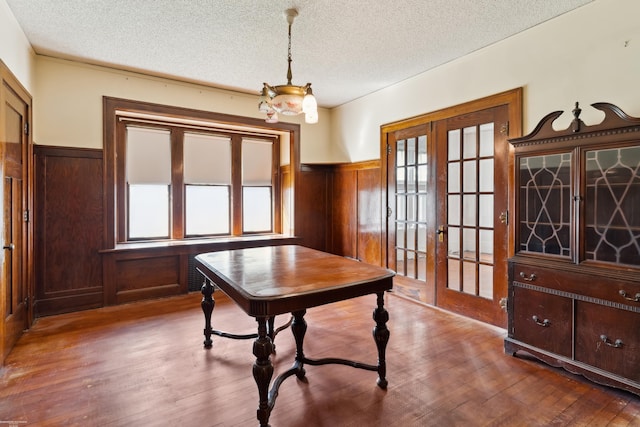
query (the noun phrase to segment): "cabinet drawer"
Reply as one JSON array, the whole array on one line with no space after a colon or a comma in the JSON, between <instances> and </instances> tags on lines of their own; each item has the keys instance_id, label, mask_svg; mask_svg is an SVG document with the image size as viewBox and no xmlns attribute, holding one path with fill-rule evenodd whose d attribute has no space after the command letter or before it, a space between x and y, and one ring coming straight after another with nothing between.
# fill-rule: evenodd
<instances>
[{"instance_id":1,"label":"cabinet drawer","mask_svg":"<svg viewBox=\"0 0 640 427\"><path fill-rule=\"evenodd\" d=\"M550 352L570 358L572 354L572 303L571 299L519 287L513 287L513 320L511 333L514 338Z\"/></svg>"},{"instance_id":2,"label":"cabinet drawer","mask_svg":"<svg viewBox=\"0 0 640 427\"><path fill-rule=\"evenodd\" d=\"M576 307L576 343L575 358L580 361L640 383L640 313L604 306L578 300Z\"/></svg>"},{"instance_id":3,"label":"cabinet drawer","mask_svg":"<svg viewBox=\"0 0 640 427\"><path fill-rule=\"evenodd\" d=\"M595 275L596 270L590 269L583 273L579 273L561 268L547 268L524 264L514 264L512 280L523 283L570 293L582 297L594 298L632 307L640 307L640 282L611 277L601 270Z\"/></svg>"}]
</instances>

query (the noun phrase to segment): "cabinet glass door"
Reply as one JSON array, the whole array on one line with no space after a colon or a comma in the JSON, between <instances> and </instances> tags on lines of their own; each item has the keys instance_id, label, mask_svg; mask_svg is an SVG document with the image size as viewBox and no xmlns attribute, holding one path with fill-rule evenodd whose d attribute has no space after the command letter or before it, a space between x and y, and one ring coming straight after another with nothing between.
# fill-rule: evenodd
<instances>
[{"instance_id":1,"label":"cabinet glass door","mask_svg":"<svg viewBox=\"0 0 640 427\"><path fill-rule=\"evenodd\" d=\"M519 201L519 245L515 250L567 257L571 257L571 221L572 217L571 188L571 168L572 156L570 152L537 156L523 157L519 159L518 181Z\"/></svg>"},{"instance_id":2,"label":"cabinet glass door","mask_svg":"<svg viewBox=\"0 0 640 427\"><path fill-rule=\"evenodd\" d=\"M585 248L584 259L630 265L640 266L640 145L624 147L585 151L585 185L584 224Z\"/></svg>"}]
</instances>

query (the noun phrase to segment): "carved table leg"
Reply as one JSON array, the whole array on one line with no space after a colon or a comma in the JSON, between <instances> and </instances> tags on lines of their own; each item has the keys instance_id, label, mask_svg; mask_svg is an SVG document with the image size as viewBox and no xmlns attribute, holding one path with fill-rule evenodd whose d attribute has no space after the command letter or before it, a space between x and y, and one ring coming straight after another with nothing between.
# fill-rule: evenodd
<instances>
[{"instance_id":1,"label":"carved table leg","mask_svg":"<svg viewBox=\"0 0 640 427\"><path fill-rule=\"evenodd\" d=\"M201 307L204 314L205 320L205 324L204 333L205 337L204 346L206 348L211 348L212 344L211 335L212 335L211 318L212 312L214 308L215 304L213 297L214 287L208 279L205 279L201 289L201 292L203 296L201 303Z\"/></svg>"},{"instance_id":2,"label":"carved table leg","mask_svg":"<svg viewBox=\"0 0 640 427\"><path fill-rule=\"evenodd\" d=\"M307 329L307 324L304 315L306 314L306 310L302 310L293 313L293 319L291 327L294 337L296 343L295 368L297 368L296 376L301 380L305 377L304 362L305 358L303 348L304 337Z\"/></svg>"},{"instance_id":3,"label":"carved table leg","mask_svg":"<svg viewBox=\"0 0 640 427\"><path fill-rule=\"evenodd\" d=\"M274 369L270 359L270 355L273 350L273 344L271 339L267 333L267 318L263 317L256 318L258 325L258 336L253 345L253 353L256 358L253 368L253 375L258 388L259 396L259 406L257 410L257 417L260 423L260 427L269 427L268 422L271 410L269 402L268 391Z\"/></svg>"},{"instance_id":4,"label":"carved table leg","mask_svg":"<svg viewBox=\"0 0 640 427\"><path fill-rule=\"evenodd\" d=\"M390 336L390 332L387 328L386 323L389 319L389 315L387 311L384 307L384 292L377 292L377 307L373 313L373 319L376 323L376 325L373 329L373 335L378 351L378 369L379 377L376 384L382 389L386 389L388 383L386 379L386 360L385 356L386 348Z\"/></svg>"}]
</instances>

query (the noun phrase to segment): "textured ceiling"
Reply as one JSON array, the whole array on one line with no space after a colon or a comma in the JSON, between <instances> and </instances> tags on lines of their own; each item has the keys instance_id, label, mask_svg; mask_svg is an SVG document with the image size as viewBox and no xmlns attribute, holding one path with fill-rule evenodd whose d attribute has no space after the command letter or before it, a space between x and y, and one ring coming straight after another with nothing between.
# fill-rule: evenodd
<instances>
[{"instance_id":1,"label":"textured ceiling","mask_svg":"<svg viewBox=\"0 0 640 427\"><path fill-rule=\"evenodd\" d=\"M291 0L6 0L37 54L69 59L257 94L265 81L273 85L286 83L287 57L287 25L283 14L287 8L296 7L300 12L292 27L293 84L312 83L319 104L324 107L333 107L376 91L508 37L592 1L584 0Z\"/></svg>"}]
</instances>

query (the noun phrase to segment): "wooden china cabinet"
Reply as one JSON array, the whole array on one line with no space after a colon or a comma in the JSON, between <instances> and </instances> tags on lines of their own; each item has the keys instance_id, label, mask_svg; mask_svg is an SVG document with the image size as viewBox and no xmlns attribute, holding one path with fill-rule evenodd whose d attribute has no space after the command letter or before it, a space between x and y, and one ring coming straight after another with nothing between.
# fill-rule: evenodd
<instances>
[{"instance_id":1,"label":"wooden china cabinet","mask_svg":"<svg viewBox=\"0 0 640 427\"><path fill-rule=\"evenodd\" d=\"M559 366L599 383L621 388L640 395L640 118L630 117L613 104L597 103L591 105L606 115L600 124L586 126L579 117L581 111L576 102L573 121L567 130L554 131L552 123L563 111L549 113L528 136L509 140L515 149L515 255L509 263L508 336L505 340L505 352L515 355L517 351L524 351L554 366Z\"/></svg>"}]
</instances>

